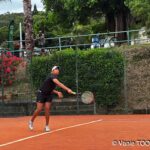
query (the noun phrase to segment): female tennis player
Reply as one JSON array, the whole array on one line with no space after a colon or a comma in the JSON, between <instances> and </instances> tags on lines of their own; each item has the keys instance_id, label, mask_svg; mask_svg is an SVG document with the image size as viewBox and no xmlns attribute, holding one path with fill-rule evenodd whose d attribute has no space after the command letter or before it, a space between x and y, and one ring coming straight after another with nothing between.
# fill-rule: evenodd
<instances>
[{"instance_id":1,"label":"female tennis player","mask_svg":"<svg viewBox=\"0 0 150 150\"><path fill-rule=\"evenodd\" d=\"M53 94L57 94L60 99L63 98L63 94L60 92L55 90L56 86L58 86L69 93L69 94L73 94L74 92L69 88L63 84L57 79L60 72L59 67L60 66L54 66L51 71L51 76L46 79L39 90L38 89L37 100L37 107L33 114L33 115L30 121L29 122L29 129L32 130L33 130L33 123L35 119L39 114L43 108L44 106L45 112L45 116L46 122L45 131L48 132L50 131L49 124L49 114L51 107L52 102L52 98Z\"/></svg>"}]
</instances>

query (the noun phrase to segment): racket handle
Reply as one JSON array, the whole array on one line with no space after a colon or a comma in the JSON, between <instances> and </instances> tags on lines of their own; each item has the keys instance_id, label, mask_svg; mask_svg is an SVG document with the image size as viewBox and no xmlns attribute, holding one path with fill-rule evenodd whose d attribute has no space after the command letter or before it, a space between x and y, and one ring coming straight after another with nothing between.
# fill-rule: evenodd
<instances>
[{"instance_id":1,"label":"racket handle","mask_svg":"<svg viewBox=\"0 0 150 150\"><path fill-rule=\"evenodd\" d=\"M76 92L72 92L73 95L76 95Z\"/></svg>"}]
</instances>

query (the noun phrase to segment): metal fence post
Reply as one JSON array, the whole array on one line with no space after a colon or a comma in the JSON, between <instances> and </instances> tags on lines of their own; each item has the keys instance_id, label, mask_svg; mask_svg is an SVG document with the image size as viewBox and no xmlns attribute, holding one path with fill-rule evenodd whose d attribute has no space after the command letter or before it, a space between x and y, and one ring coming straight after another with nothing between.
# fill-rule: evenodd
<instances>
[{"instance_id":1,"label":"metal fence post","mask_svg":"<svg viewBox=\"0 0 150 150\"><path fill-rule=\"evenodd\" d=\"M61 50L61 37L59 37L59 50Z\"/></svg>"},{"instance_id":2,"label":"metal fence post","mask_svg":"<svg viewBox=\"0 0 150 150\"><path fill-rule=\"evenodd\" d=\"M96 102L94 100L94 114L96 114Z\"/></svg>"},{"instance_id":3,"label":"metal fence post","mask_svg":"<svg viewBox=\"0 0 150 150\"><path fill-rule=\"evenodd\" d=\"M128 29L127 34L127 40L129 46L130 44L130 31Z\"/></svg>"},{"instance_id":4,"label":"metal fence post","mask_svg":"<svg viewBox=\"0 0 150 150\"><path fill-rule=\"evenodd\" d=\"M75 63L76 69L76 88L77 98L76 96L77 102L77 111L78 115L80 111L79 108L79 87L78 74L78 50L76 47L75 51L75 55L76 59L75 57L76 61L76 65Z\"/></svg>"},{"instance_id":5,"label":"metal fence post","mask_svg":"<svg viewBox=\"0 0 150 150\"><path fill-rule=\"evenodd\" d=\"M1 56L2 60L2 67L1 74L2 80L1 78L2 82L1 81L2 88L2 101L4 104L4 70L3 61L3 57L4 53L2 49L1 54L2 58Z\"/></svg>"},{"instance_id":6,"label":"metal fence post","mask_svg":"<svg viewBox=\"0 0 150 150\"><path fill-rule=\"evenodd\" d=\"M126 60L127 62L126 57L126 52L124 52L124 92L125 106L125 112L128 113L128 105L127 92L127 64Z\"/></svg>"}]
</instances>

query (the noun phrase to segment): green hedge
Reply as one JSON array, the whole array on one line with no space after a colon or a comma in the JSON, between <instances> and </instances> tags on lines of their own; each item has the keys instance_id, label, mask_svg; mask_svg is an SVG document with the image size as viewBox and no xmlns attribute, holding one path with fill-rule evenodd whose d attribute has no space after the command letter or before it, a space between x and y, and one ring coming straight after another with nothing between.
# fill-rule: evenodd
<instances>
[{"instance_id":1,"label":"green hedge","mask_svg":"<svg viewBox=\"0 0 150 150\"><path fill-rule=\"evenodd\" d=\"M121 54L120 53L110 49L100 49L88 50L84 51L67 49L67 50L60 51L50 56L42 57L37 57L33 58L32 63L30 66L30 69L33 81L35 88L39 88L40 85L46 77L50 71L51 67L54 65L59 65L61 68L60 81L61 81L72 89L76 91L76 63L78 67L79 89L80 93L81 92L88 90L92 91L95 95L97 102L102 105L109 106L116 104L119 101L121 93L123 77L124 68L123 63L123 58Z\"/></svg>"}]
</instances>

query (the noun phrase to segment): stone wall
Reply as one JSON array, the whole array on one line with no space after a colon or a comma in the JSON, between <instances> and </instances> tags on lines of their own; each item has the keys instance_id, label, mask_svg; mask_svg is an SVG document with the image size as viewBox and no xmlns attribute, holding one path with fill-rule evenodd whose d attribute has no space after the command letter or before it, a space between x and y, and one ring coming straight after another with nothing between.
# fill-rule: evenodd
<instances>
[{"instance_id":1,"label":"stone wall","mask_svg":"<svg viewBox=\"0 0 150 150\"><path fill-rule=\"evenodd\" d=\"M146 45L144 46L134 47L129 50L126 50L124 53L126 60L126 65L125 69L126 81L125 80L127 90L126 91L126 95L128 107L133 110L134 109L145 109L150 108L150 45Z\"/></svg>"}]
</instances>

